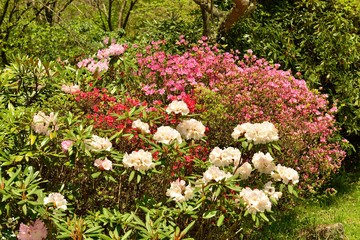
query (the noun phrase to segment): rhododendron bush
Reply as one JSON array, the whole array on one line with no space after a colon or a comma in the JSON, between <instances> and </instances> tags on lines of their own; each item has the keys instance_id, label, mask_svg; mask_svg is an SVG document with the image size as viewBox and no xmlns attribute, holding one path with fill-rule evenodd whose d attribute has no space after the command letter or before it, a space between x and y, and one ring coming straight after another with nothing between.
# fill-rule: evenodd
<instances>
[{"instance_id":1,"label":"rhododendron bush","mask_svg":"<svg viewBox=\"0 0 360 240\"><path fill-rule=\"evenodd\" d=\"M203 38L198 45L193 47L183 54L173 55L158 50L159 41L155 43L144 53L138 55L139 69L138 74L144 78L142 90L148 99L162 97L165 91L167 99L182 99L190 94L197 103L196 112L202 114L202 119L210 130L208 134L208 141L211 146L215 146L216 144L237 146L238 137L222 136L224 131L229 132L236 126L247 122L256 123L267 121L274 123L279 130L282 148L281 153L276 155L281 163L285 163L302 173L304 180L301 184L302 188L311 190L320 186L329 179L330 175L336 172L345 156L345 152L341 150L340 144L333 140L336 136L337 129L334 115L337 110L336 106L328 106L327 97L309 89L304 80L297 79L287 71L279 70L279 64L272 66L264 59L259 59L249 50L242 60L232 53L222 53L215 47L210 47ZM258 144L255 138L253 144Z\"/></svg>"},{"instance_id":2,"label":"rhododendron bush","mask_svg":"<svg viewBox=\"0 0 360 240\"><path fill-rule=\"evenodd\" d=\"M334 118L336 107L328 107L326 97L308 89L304 82L256 57L249 51L241 60L232 53L224 53L206 43L204 39L180 54L167 54L165 41L157 41L144 48L113 43L98 52L96 57L83 60L77 64L77 69L71 66L59 71L58 83L51 95L42 95L26 108L1 100L0 113L7 119L0 136L6 143L0 157L0 191L3 197L0 202L0 232L5 239L53 239L57 238L80 239L179 239L187 238L203 239L232 239L246 236L281 213L278 208L284 208L295 200L298 193L305 195L317 190L340 166L345 154L335 140L337 130ZM181 38L177 45L187 45L186 39ZM7 74L14 70L9 67Z\"/></svg>"}]
</instances>

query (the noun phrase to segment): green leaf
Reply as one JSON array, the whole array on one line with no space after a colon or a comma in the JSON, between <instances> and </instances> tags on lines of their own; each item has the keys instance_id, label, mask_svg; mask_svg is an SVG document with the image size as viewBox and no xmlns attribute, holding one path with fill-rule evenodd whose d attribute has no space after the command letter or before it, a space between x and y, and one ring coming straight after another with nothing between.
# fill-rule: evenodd
<instances>
[{"instance_id":1,"label":"green leaf","mask_svg":"<svg viewBox=\"0 0 360 240\"><path fill-rule=\"evenodd\" d=\"M96 172L92 174L91 173L91 177L95 179L96 178L100 176L102 172Z\"/></svg>"},{"instance_id":2,"label":"green leaf","mask_svg":"<svg viewBox=\"0 0 360 240\"><path fill-rule=\"evenodd\" d=\"M30 145L33 145L35 143L37 136L32 134L29 136L30 140Z\"/></svg>"},{"instance_id":3,"label":"green leaf","mask_svg":"<svg viewBox=\"0 0 360 240\"><path fill-rule=\"evenodd\" d=\"M253 222L254 221L258 220L257 219L255 214L251 214Z\"/></svg>"},{"instance_id":4,"label":"green leaf","mask_svg":"<svg viewBox=\"0 0 360 240\"><path fill-rule=\"evenodd\" d=\"M130 183L133 179L135 175L135 171L133 171L130 173L129 180L128 180Z\"/></svg>"},{"instance_id":5,"label":"green leaf","mask_svg":"<svg viewBox=\"0 0 360 240\"><path fill-rule=\"evenodd\" d=\"M269 220L263 212L259 212L261 213L259 214L261 218L262 218L266 221L269 222Z\"/></svg>"},{"instance_id":6,"label":"green leaf","mask_svg":"<svg viewBox=\"0 0 360 240\"><path fill-rule=\"evenodd\" d=\"M196 220L192 221L180 234L180 236L181 238L186 235L189 230L191 229L194 224L195 224Z\"/></svg>"},{"instance_id":7,"label":"green leaf","mask_svg":"<svg viewBox=\"0 0 360 240\"><path fill-rule=\"evenodd\" d=\"M213 217L216 216L216 215L218 211L216 210L212 210L214 211L208 211L204 213L202 217L205 219L208 219Z\"/></svg>"},{"instance_id":8,"label":"green leaf","mask_svg":"<svg viewBox=\"0 0 360 240\"><path fill-rule=\"evenodd\" d=\"M219 227L222 225L225 218L226 217L222 214L221 213L220 217L219 217L216 225Z\"/></svg>"},{"instance_id":9,"label":"green leaf","mask_svg":"<svg viewBox=\"0 0 360 240\"><path fill-rule=\"evenodd\" d=\"M291 193L292 194L294 190L292 185L288 185L288 189L289 193Z\"/></svg>"},{"instance_id":10,"label":"green leaf","mask_svg":"<svg viewBox=\"0 0 360 240\"><path fill-rule=\"evenodd\" d=\"M140 174L138 175L137 176L137 183L140 183L141 179L142 178Z\"/></svg>"},{"instance_id":11,"label":"green leaf","mask_svg":"<svg viewBox=\"0 0 360 240\"><path fill-rule=\"evenodd\" d=\"M26 217L27 214L27 206L25 203L22 207L23 212Z\"/></svg>"},{"instance_id":12,"label":"green leaf","mask_svg":"<svg viewBox=\"0 0 360 240\"><path fill-rule=\"evenodd\" d=\"M131 230L127 231L122 237L121 240L125 240L128 239L128 238L131 234L133 230Z\"/></svg>"},{"instance_id":13,"label":"green leaf","mask_svg":"<svg viewBox=\"0 0 360 240\"><path fill-rule=\"evenodd\" d=\"M94 227L93 227L85 231L85 233L90 233L99 231L99 230L103 228L100 226L96 226Z\"/></svg>"}]
</instances>

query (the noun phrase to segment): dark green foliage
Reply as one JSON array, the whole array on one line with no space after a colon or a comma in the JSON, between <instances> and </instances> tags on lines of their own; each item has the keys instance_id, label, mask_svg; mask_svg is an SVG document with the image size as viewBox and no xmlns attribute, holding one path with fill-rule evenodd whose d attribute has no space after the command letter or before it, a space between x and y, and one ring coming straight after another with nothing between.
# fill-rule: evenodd
<instances>
[{"instance_id":1,"label":"dark green foliage","mask_svg":"<svg viewBox=\"0 0 360 240\"><path fill-rule=\"evenodd\" d=\"M226 39L229 48L245 50L252 49L257 55L277 63L281 63L283 69L290 69L294 72L299 72L311 87L318 88L323 92L329 94L331 102L338 100L338 121L342 126L345 135L358 135L360 131L360 90L359 83L360 73L359 69L360 65L359 8L355 8L356 1L347 2L346 5L334 0L330 1L317 0L309 1L290 1L286 0L278 1L260 1L251 17L244 19L235 26L232 32Z\"/></svg>"}]
</instances>

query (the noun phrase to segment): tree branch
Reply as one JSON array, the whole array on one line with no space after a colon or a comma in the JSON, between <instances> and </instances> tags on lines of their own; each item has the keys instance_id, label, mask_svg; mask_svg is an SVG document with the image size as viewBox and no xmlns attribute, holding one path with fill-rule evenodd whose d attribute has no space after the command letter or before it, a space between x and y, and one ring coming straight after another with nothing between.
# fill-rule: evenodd
<instances>
[{"instance_id":1,"label":"tree branch","mask_svg":"<svg viewBox=\"0 0 360 240\"><path fill-rule=\"evenodd\" d=\"M3 10L3 12L1 16L0 17L0 27L2 25L3 21L5 18L6 13L9 5L10 0L7 0L5 3Z\"/></svg>"}]
</instances>

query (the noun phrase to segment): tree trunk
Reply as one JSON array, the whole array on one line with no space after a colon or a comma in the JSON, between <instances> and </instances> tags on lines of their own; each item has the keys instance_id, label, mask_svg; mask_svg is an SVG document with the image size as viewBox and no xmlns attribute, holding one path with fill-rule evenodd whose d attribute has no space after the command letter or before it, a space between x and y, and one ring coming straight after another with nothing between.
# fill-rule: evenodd
<instances>
[{"instance_id":1,"label":"tree trunk","mask_svg":"<svg viewBox=\"0 0 360 240\"><path fill-rule=\"evenodd\" d=\"M131 1L129 10L128 10L127 14L123 23L123 29L125 29L127 24L132 10L135 5L138 1L139 0L133 0L135 1Z\"/></svg>"},{"instance_id":2,"label":"tree trunk","mask_svg":"<svg viewBox=\"0 0 360 240\"><path fill-rule=\"evenodd\" d=\"M229 32L232 27L241 17L245 15L247 9L248 9L250 2L249 4L249 0L233 0L234 4L235 4L231 11L224 20L221 24L219 30L219 37L224 36Z\"/></svg>"},{"instance_id":3,"label":"tree trunk","mask_svg":"<svg viewBox=\"0 0 360 240\"><path fill-rule=\"evenodd\" d=\"M123 17L126 5L127 5L127 0L122 0L119 11L118 20L118 29L124 28L123 19Z\"/></svg>"},{"instance_id":4,"label":"tree trunk","mask_svg":"<svg viewBox=\"0 0 360 240\"><path fill-rule=\"evenodd\" d=\"M113 0L109 0L108 15L108 23L109 31L113 31L112 20L112 8Z\"/></svg>"},{"instance_id":5,"label":"tree trunk","mask_svg":"<svg viewBox=\"0 0 360 240\"><path fill-rule=\"evenodd\" d=\"M211 32L210 27L210 14L206 11L206 7L204 5L200 5L201 9L202 18L203 24L203 31L202 35L205 36L209 36Z\"/></svg>"}]
</instances>

